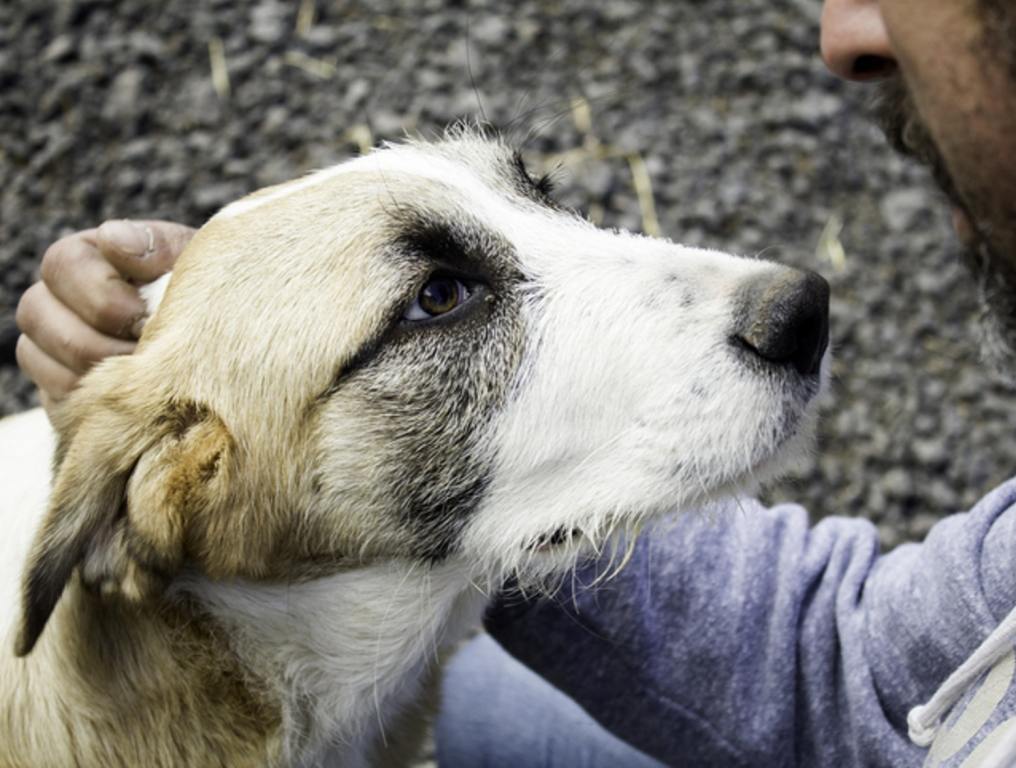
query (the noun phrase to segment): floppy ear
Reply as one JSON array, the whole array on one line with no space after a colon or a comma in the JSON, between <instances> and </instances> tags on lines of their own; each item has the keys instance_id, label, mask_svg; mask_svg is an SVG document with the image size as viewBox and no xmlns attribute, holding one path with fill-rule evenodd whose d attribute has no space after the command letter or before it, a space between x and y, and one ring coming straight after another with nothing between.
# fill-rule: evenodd
<instances>
[{"instance_id":1,"label":"floppy ear","mask_svg":"<svg viewBox=\"0 0 1016 768\"><path fill-rule=\"evenodd\" d=\"M130 602L138 602L160 593L184 559L187 533L191 519L221 498L225 462L232 449L232 438L223 423L206 409L190 404L175 404L142 423L125 409L107 408L87 415L75 430L67 447L61 448L49 508L34 543L23 581L22 618L14 652L21 657L31 652L75 569L79 566L83 584L107 596L117 595Z\"/></svg>"}]
</instances>

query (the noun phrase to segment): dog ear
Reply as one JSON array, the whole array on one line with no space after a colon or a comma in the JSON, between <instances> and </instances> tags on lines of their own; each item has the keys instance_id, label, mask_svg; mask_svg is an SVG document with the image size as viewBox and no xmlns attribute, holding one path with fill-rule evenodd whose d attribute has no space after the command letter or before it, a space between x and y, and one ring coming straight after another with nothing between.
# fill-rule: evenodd
<instances>
[{"instance_id":1,"label":"dog ear","mask_svg":"<svg viewBox=\"0 0 1016 768\"><path fill-rule=\"evenodd\" d=\"M219 417L194 404L173 404L139 426L136 416L125 409L106 409L87 416L74 432L68 445L60 448L49 508L34 543L23 582L22 618L14 652L22 657L33 649L73 572L79 566L83 585L108 597L116 595L129 602L139 602L159 593L184 561L189 522L222 499L225 467L234 442Z\"/></svg>"}]
</instances>

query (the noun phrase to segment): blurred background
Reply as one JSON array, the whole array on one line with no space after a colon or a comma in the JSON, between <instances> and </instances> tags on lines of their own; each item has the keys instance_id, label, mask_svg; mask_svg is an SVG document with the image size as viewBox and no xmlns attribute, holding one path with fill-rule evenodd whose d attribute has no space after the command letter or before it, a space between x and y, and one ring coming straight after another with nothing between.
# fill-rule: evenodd
<instances>
[{"instance_id":1,"label":"blurred background","mask_svg":"<svg viewBox=\"0 0 1016 768\"><path fill-rule=\"evenodd\" d=\"M224 204L249 191L335 162L407 133L435 136L454 119L484 118L503 127L522 147L532 170L556 169L560 199L601 224L659 234L687 244L756 255L821 271L833 285L834 386L827 401L818 451L802 471L767 491L767 500L799 500L815 514L867 515L877 523L886 546L923 535L938 516L970 506L981 494L1011 475L1016 459L1016 396L979 365L972 319L977 315L973 289L960 268L947 213L923 170L893 155L864 117L865 89L834 81L817 58L819 0L513 0L356 0L149 2L141 0L34 0L0 5L0 317L11 314L47 245L61 236L114 217L166 218L197 226ZM0 414L32 406L33 391L7 356L0 367Z\"/></svg>"}]
</instances>

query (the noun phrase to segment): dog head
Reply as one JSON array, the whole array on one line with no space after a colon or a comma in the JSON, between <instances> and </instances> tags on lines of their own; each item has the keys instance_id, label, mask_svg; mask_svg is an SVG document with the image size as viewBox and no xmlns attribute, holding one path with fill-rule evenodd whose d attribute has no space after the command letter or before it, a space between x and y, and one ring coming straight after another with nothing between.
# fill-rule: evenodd
<instances>
[{"instance_id":1,"label":"dog head","mask_svg":"<svg viewBox=\"0 0 1016 768\"><path fill-rule=\"evenodd\" d=\"M164 299L133 356L106 361L87 376L58 419L60 441L52 502L27 568L19 654L31 650L75 568L86 585L136 601L158 592L185 565L215 579L289 580L307 578L386 558L464 559L477 574L539 576L568 566L582 548L660 511L698 504L738 488L803 440L823 377L827 304L824 282L777 265L597 228L555 204L504 144L460 131L441 143L392 146L294 182L262 190L225 208L200 230L180 259Z\"/></svg>"}]
</instances>

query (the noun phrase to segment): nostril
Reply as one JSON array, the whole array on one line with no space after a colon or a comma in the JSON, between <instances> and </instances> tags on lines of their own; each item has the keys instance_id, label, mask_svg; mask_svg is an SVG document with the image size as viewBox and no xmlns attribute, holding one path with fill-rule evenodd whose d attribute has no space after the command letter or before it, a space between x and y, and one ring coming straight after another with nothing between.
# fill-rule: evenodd
<instances>
[{"instance_id":1,"label":"nostril","mask_svg":"<svg viewBox=\"0 0 1016 768\"><path fill-rule=\"evenodd\" d=\"M794 342L788 356L788 361L801 375L814 375L819 373L823 356L828 345L828 323L827 314L816 311L800 317L800 322L792 331Z\"/></svg>"},{"instance_id":2,"label":"nostril","mask_svg":"<svg viewBox=\"0 0 1016 768\"><path fill-rule=\"evenodd\" d=\"M895 62L891 59L876 55L860 55L853 60L851 67L851 79L859 81L887 78L894 73L896 68Z\"/></svg>"},{"instance_id":3,"label":"nostril","mask_svg":"<svg viewBox=\"0 0 1016 768\"><path fill-rule=\"evenodd\" d=\"M814 272L788 271L776 278L756 283L748 288L741 330L733 335L734 343L771 363L790 366L802 375L814 375L819 372L828 341L829 328L828 319L829 285L823 278Z\"/></svg>"}]
</instances>

